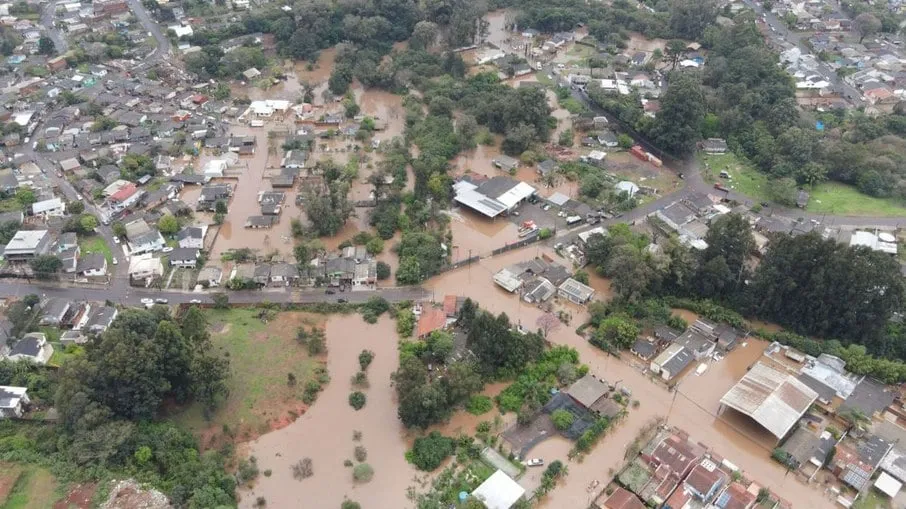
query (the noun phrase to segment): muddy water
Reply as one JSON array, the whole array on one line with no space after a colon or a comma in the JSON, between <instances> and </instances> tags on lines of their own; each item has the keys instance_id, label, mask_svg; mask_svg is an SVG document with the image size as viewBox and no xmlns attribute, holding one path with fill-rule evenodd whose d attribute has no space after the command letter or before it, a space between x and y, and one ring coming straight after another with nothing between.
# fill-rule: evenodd
<instances>
[{"instance_id":1,"label":"muddy water","mask_svg":"<svg viewBox=\"0 0 906 509\"><path fill-rule=\"evenodd\" d=\"M735 419L730 419L732 426L714 418L718 400L742 374L763 347L763 343L754 341L744 348L739 348L699 378L692 374L680 384L678 393L670 393L662 385L654 383L626 361L611 358L593 347L573 331L586 317L575 314L572 323L552 332L550 338L554 343L570 345L579 351L582 361L590 366L591 371L609 380L622 380L621 384L630 388L640 403L581 463L570 462L568 481L552 492L543 503L541 507L554 508L587 506L597 493L588 493L585 488L595 480L601 481L601 488L607 483L609 470L620 468L626 448L634 439L639 430L654 418L669 416L669 423L687 431L693 439L710 445L717 452L744 470L746 475L780 494L797 507L830 507L830 503L820 495L820 491L801 484L770 459L770 448L765 446L763 432L753 441L747 433L751 428L738 426ZM532 325L542 312L511 295L493 284L491 277L499 268L534 257L534 247L483 260L479 264L447 273L429 283L436 295L453 294L470 296L491 312L506 312L513 322ZM541 443L531 456L548 455L545 460L566 459L567 447L554 444Z\"/></svg>"},{"instance_id":2,"label":"muddy water","mask_svg":"<svg viewBox=\"0 0 906 509\"><path fill-rule=\"evenodd\" d=\"M293 247L290 232L290 223L293 218L302 218L301 211L295 204L295 191L287 191L283 210L278 223L269 229L248 229L244 227L248 216L260 215L260 207L257 200L258 192L271 190L270 182L264 175L266 168L279 166L279 147L273 154L269 155L268 127L260 128L250 128L243 126L233 126L232 131L233 135L254 135L257 139L257 148L253 155L240 158L238 167L241 171L238 179L222 179L234 185L234 194L229 203L228 213L213 248L213 258L218 259L227 250L248 247L258 250L259 254L263 255L275 252L286 259L290 259Z\"/></svg>"},{"instance_id":3,"label":"muddy water","mask_svg":"<svg viewBox=\"0 0 906 509\"><path fill-rule=\"evenodd\" d=\"M286 428L266 435L251 443L249 453L256 456L260 470L272 469L271 477L260 476L254 489L243 491L240 508L253 508L257 496L265 497L269 507L290 508L336 508L346 496L374 508L401 508L411 506L405 497L416 471L404 460L407 438L396 414L397 406L390 383L390 375L398 366L395 326L392 320L384 316L376 325L366 325L358 315L332 316L327 324L328 368L332 380L308 412ZM355 411L349 406L350 378L358 369L358 354L366 347L376 353L368 372L371 387L365 391L369 400L363 410ZM368 451L367 461L375 470L374 478L370 483L357 485L353 482L351 469L343 466L344 459L352 459L355 443L352 439L354 429L363 432L362 444ZM312 458L314 476L300 482L292 478L291 465L305 457Z\"/></svg>"},{"instance_id":4,"label":"muddy water","mask_svg":"<svg viewBox=\"0 0 906 509\"><path fill-rule=\"evenodd\" d=\"M518 236L518 227L506 218L499 218L490 220L464 207L461 207L451 213L450 225L453 236L453 262L469 257L470 250L472 255L489 255L492 250L502 247L507 244L520 240Z\"/></svg>"}]
</instances>

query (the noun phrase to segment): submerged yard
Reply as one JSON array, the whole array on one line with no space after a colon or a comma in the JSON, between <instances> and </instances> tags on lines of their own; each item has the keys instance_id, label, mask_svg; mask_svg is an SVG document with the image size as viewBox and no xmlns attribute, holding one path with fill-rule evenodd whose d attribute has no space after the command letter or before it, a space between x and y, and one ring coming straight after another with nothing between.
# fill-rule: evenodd
<instances>
[{"instance_id":1,"label":"submerged yard","mask_svg":"<svg viewBox=\"0 0 906 509\"><path fill-rule=\"evenodd\" d=\"M312 378L321 361L310 356L304 346L295 339L299 326L323 326L323 316L297 312L271 312L260 309L206 310L213 348L230 360L229 395L227 401L206 418L204 409L197 405L192 405L173 416L175 421L202 436L202 447L209 447L221 440L248 440L268 431L285 426L308 409L301 399L305 386Z\"/></svg>"},{"instance_id":2,"label":"submerged yard","mask_svg":"<svg viewBox=\"0 0 906 509\"><path fill-rule=\"evenodd\" d=\"M0 463L0 509L48 508L53 506L58 497L57 488L57 482L51 473L45 469L28 465Z\"/></svg>"}]
</instances>

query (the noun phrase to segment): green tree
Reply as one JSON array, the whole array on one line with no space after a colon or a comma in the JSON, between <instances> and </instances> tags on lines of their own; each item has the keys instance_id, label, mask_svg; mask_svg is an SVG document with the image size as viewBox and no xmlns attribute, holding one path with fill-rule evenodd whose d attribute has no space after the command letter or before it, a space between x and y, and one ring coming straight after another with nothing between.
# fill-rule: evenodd
<instances>
[{"instance_id":1,"label":"green tree","mask_svg":"<svg viewBox=\"0 0 906 509\"><path fill-rule=\"evenodd\" d=\"M53 40L46 36L41 36L38 41L38 53L42 55L49 56L53 56L56 52L56 47Z\"/></svg>"},{"instance_id":2,"label":"green tree","mask_svg":"<svg viewBox=\"0 0 906 509\"><path fill-rule=\"evenodd\" d=\"M420 470L430 472L438 468L443 462L447 458L453 454L455 449L455 444L453 439L442 435L436 430L426 436L415 439L412 450L407 453L406 458Z\"/></svg>"},{"instance_id":3,"label":"green tree","mask_svg":"<svg viewBox=\"0 0 906 509\"><path fill-rule=\"evenodd\" d=\"M355 409L355 410L359 410L365 406L366 402L366 398L365 394L359 391L355 391L350 394L348 399L349 405Z\"/></svg>"},{"instance_id":4,"label":"green tree","mask_svg":"<svg viewBox=\"0 0 906 509\"><path fill-rule=\"evenodd\" d=\"M175 216L167 214L163 216L158 222L158 228L161 233L165 235L171 235L176 233L179 229L179 223Z\"/></svg>"},{"instance_id":5,"label":"green tree","mask_svg":"<svg viewBox=\"0 0 906 509\"><path fill-rule=\"evenodd\" d=\"M699 138L700 128L706 112L705 105L705 100L698 74L692 72L672 73L667 89L661 99L661 108L652 126L651 135L656 144L660 147L674 154L681 155L689 154L693 151Z\"/></svg>"},{"instance_id":6,"label":"green tree","mask_svg":"<svg viewBox=\"0 0 906 509\"><path fill-rule=\"evenodd\" d=\"M636 340L640 332L639 328L630 318L619 315L612 315L601 322L598 328L593 334L591 342L596 345L604 349L614 348L615 349L628 349Z\"/></svg>"},{"instance_id":7,"label":"green tree","mask_svg":"<svg viewBox=\"0 0 906 509\"><path fill-rule=\"evenodd\" d=\"M665 53L671 65L671 69L675 69L680 59L685 53L687 49L687 45L686 42L680 39L673 39L668 41L665 48Z\"/></svg>"},{"instance_id":8,"label":"green tree","mask_svg":"<svg viewBox=\"0 0 906 509\"><path fill-rule=\"evenodd\" d=\"M575 417L570 411L559 409L554 411L551 415L551 419L557 429L561 431L565 431L571 427L574 421Z\"/></svg>"},{"instance_id":9,"label":"green tree","mask_svg":"<svg viewBox=\"0 0 906 509\"><path fill-rule=\"evenodd\" d=\"M29 265L39 279L48 279L53 277L63 266L62 261L56 256L47 254L49 255L41 255L34 258L29 261Z\"/></svg>"},{"instance_id":10,"label":"green tree","mask_svg":"<svg viewBox=\"0 0 906 509\"><path fill-rule=\"evenodd\" d=\"M118 237L123 237L127 235L127 231L124 225L120 222L114 222L112 225L112 230L114 235Z\"/></svg>"},{"instance_id":11,"label":"green tree","mask_svg":"<svg viewBox=\"0 0 906 509\"><path fill-rule=\"evenodd\" d=\"M874 15L868 12L857 15L852 23L852 29L860 36L859 43L861 44L865 37L873 35L881 29L881 21Z\"/></svg>"},{"instance_id":12,"label":"green tree","mask_svg":"<svg viewBox=\"0 0 906 509\"><path fill-rule=\"evenodd\" d=\"M378 261L376 268L376 275L378 280L384 280L389 278L391 274L391 267L387 263L382 261Z\"/></svg>"},{"instance_id":13,"label":"green tree","mask_svg":"<svg viewBox=\"0 0 906 509\"><path fill-rule=\"evenodd\" d=\"M670 0L669 5L669 26L672 32L676 37L689 40L700 40L708 27L713 25L718 13L718 3L714 0Z\"/></svg>"},{"instance_id":14,"label":"green tree","mask_svg":"<svg viewBox=\"0 0 906 509\"><path fill-rule=\"evenodd\" d=\"M212 299L213 303L215 309L229 309L229 298L227 294L219 292L212 295Z\"/></svg>"},{"instance_id":15,"label":"green tree","mask_svg":"<svg viewBox=\"0 0 906 509\"><path fill-rule=\"evenodd\" d=\"M748 221L738 213L723 215L713 222L705 237L708 246L703 254L704 260L710 260L719 257L723 258L729 271L738 282L743 280L745 262L755 249L755 241Z\"/></svg>"},{"instance_id":16,"label":"green tree","mask_svg":"<svg viewBox=\"0 0 906 509\"><path fill-rule=\"evenodd\" d=\"M20 205L23 209L27 209L31 205L36 202L37 199L35 193L31 189L25 188L19 188L16 193L16 200Z\"/></svg>"},{"instance_id":17,"label":"green tree","mask_svg":"<svg viewBox=\"0 0 906 509\"><path fill-rule=\"evenodd\" d=\"M79 219L79 226L81 231L86 233L90 232L94 232L98 226L98 222L96 217L92 215L88 214L82 214Z\"/></svg>"}]
</instances>

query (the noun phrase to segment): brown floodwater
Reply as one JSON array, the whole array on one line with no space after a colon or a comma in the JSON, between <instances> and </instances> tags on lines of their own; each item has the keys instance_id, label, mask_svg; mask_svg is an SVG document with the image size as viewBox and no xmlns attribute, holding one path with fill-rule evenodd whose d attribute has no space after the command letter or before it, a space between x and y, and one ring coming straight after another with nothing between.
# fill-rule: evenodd
<instances>
[{"instance_id":1,"label":"brown floodwater","mask_svg":"<svg viewBox=\"0 0 906 509\"><path fill-rule=\"evenodd\" d=\"M507 218L501 217L492 220L478 214L464 207L460 207L451 213L450 225L453 237L452 258L454 262L469 257L470 251L472 256L479 255L489 255L492 250L502 247L507 244L520 240L518 236L518 227Z\"/></svg>"},{"instance_id":2,"label":"brown floodwater","mask_svg":"<svg viewBox=\"0 0 906 509\"><path fill-rule=\"evenodd\" d=\"M578 350L582 361L590 366L591 372L630 388L634 399L640 400L640 407L630 411L629 416L604 438L582 462L570 462L568 480L552 492L542 503L543 508L586 507L598 492L589 493L585 488L595 480L600 480L602 490L610 478L608 472L622 467L624 452L642 427L657 417L669 417L668 423L680 427L689 433L694 441L703 442L743 470L746 476L775 491L796 506L830 507L831 503L822 497L819 490L800 483L770 458L770 445L766 444L764 434L736 416L728 416L727 421L715 419L719 399L761 353L765 344L757 340L748 340L748 346L736 349L700 377L692 373L681 382L677 393L671 393L661 384L651 382L647 376L627 362L609 357L576 334L574 329L587 318L570 307L575 316L570 324L555 330L548 336L552 342L572 346ZM537 249L533 247L482 260L477 264L446 273L428 283L437 299L446 294L469 296L493 313L506 312L513 322L532 328L542 311L497 287L490 278L500 268L534 257ZM569 445L547 441L533 449L531 456L565 460ZM758 436L751 438L750 431L758 431Z\"/></svg>"},{"instance_id":3,"label":"brown floodwater","mask_svg":"<svg viewBox=\"0 0 906 509\"><path fill-rule=\"evenodd\" d=\"M406 496L407 487L415 484L416 471L404 458L409 438L397 417L395 393L390 384L390 375L398 366L397 341L394 322L385 316L374 325L367 325L359 315L333 315L327 323L328 369L332 380L306 413L287 427L263 436L249 444L249 453L256 456L260 470L271 469L271 477L259 476L256 486L250 490L242 490L240 508L253 508L257 497L264 496L269 507L290 508L338 508L345 497L375 508L402 508L411 506ZM359 370L358 355L366 347L376 353L368 372L370 388L364 391L368 397L366 407L356 412L349 406L350 378ZM355 445L363 445L367 450L367 461L375 470L373 481L365 484L354 484L351 469L343 465L344 460L352 458ZM314 476L301 481L293 480L291 465L307 457L312 459ZM364 434L360 444L352 440L354 429Z\"/></svg>"},{"instance_id":4,"label":"brown floodwater","mask_svg":"<svg viewBox=\"0 0 906 509\"><path fill-rule=\"evenodd\" d=\"M266 168L279 166L280 151L278 149L269 154L268 127L260 128L251 128L240 125L234 125L231 132L235 135L255 135L257 140L257 147L254 155L241 157L238 166L240 170L238 179L221 179L234 185L234 193L229 203L228 212L212 251L213 258L217 259L228 250L248 247L258 250L259 254L264 255L276 252L287 260L292 256L292 243L290 223L293 218L302 219L302 212L295 204L296 191L288 191L278 223L269 229L249 229L244 227L248 216L260 215L260 206L257 200L259 192L272 190L269 180L265 178Z\"/></svg>"}]
</instances>

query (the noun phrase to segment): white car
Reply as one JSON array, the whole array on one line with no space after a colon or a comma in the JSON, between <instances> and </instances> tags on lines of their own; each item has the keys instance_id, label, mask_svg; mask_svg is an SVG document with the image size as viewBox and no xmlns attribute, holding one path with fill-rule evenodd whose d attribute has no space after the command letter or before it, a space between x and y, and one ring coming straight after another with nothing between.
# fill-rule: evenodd
<instances>
[{"instance_id":1,"label":"white car","mask_svg":"<svg viewBox=\"0 0 906 509\"><path fill-rule=\"evenodd\" d=\"M121 242L119 237L113 237L113 240L115 244L120 244Z\"/></svg>"},{"instance_id":2,"label":"white car","mask_svg":"<svg viewBox=\"0 0 906 509\"><path fill-rule=\"evenodd\" d=\"M145 305L153 305L154 302L153 299L149 298L142 298L139 302Z\"/></svg>"},{"instance_id":3,"label":"white car","mask_svg":"<svg viewBox=\"0 0 906 509\"><path fill-rule=\"evenodd\" d=\"M544 462L543 459L539 458L534 458L526 461L524 463L525 466L533 467L538 466L543 466Z\"/></svg>"},{"instance_id":4,"label":"white car","mask_svg":"<svg viewBox=\"0 0 906 509\"><path fill-rule=\"evenodd\" d=\"M200 304L203 302L199 299L191 299L190 302L192 304Z\"/></svg>"},{"instance_id":5,"label":"white car","mask_svg":"<svg viewBox=\"0 0 906 509\"><path fill-rule=\"evenodd\" d=\"M112 257L112 264L114 265L118 265L118 259L114 257L113 259Z\"/></svg>"},{"instance_id":6,"label":"white car","mask_svg":"<svg viewBox=\"0 0 906 509\"><path fill-rule=\"evenodd\" d=\"M164 247L162 250L163 253L168 253L173 251L175 249L172 247L167 246L169 247Z\"/></svg>"}]
</instances>

